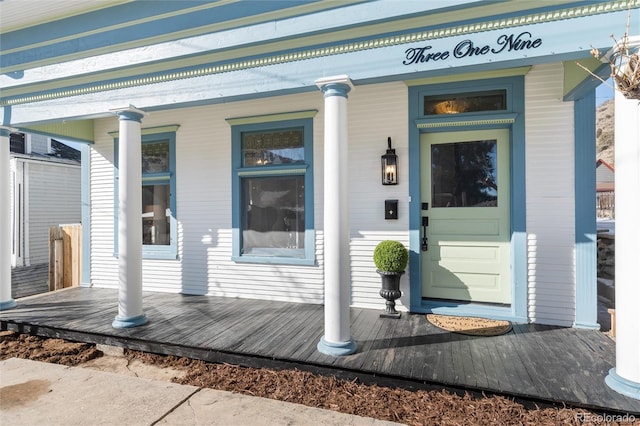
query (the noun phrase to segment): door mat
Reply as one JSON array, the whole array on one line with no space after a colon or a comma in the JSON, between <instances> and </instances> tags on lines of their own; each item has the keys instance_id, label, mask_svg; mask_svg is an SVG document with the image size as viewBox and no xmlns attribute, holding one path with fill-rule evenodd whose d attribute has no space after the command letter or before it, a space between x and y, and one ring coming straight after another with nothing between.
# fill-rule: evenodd
<instances>
[{"instance_id":1,"label":"door mat","mask_svg":"<svg viewBox=\"0 0 640 426\"><path fill-rule=\"evenodd\" d=\"M425 318L432 324L447 331L468 335L479 336L495 336L505 334L511 330L511 325L509 321L503 320L496 320L474 317L465 317L444 315L432 314L427 314Z\"/></svg>"}]
</instances>

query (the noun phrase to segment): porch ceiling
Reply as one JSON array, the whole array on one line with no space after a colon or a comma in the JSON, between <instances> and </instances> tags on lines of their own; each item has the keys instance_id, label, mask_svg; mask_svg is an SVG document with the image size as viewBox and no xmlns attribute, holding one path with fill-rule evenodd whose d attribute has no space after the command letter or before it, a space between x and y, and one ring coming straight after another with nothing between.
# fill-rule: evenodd
<instances>
[{"instance_id":1,"label":"porch ceiling","mask_svg":"<svg viewBox=\"0 0 640 426\"><path fill-rule=\"evenodd\" d=\"M36 24L58 20L69 17L132 1L134 0L68 0L46 1L37 1L37 7L32 7L36 1L30 1L28 7L23 0L3 0L0 4L0 32L5 33L32 26Z\"/></svg>"},{"instance_id":2,"label":"porch ceiling","mask_svg":"<svg viewBox=\"0 0 640 426\"><path fill-rule=\"evenodd\" d=\"M475 0L441 0L427 3L350 0L323 1L311 0L249 3L267 5L270 9L245 8L246 3L235 0L203 1L163 1L160 8L139 7L144 2L70 1L67 13L58 15L50 8L31 18L17 9L18 0L0 0L0 11L3 19L0 84L0 106L4 107L3 124L19 126L101 117L114 108L130 103L149 111L161 109L170 103L173 107L197 105L274 93L289 93L315 89L314 79L338 69L350 75L355 84L365 84L384 79L422 78L454 73L486 71L499 61L479 57L469 58L457 68L445 60L406 66L402 64L403 50L418 43L432 43L435 49L446 49L470 36L476 44L494 43L499 34L530 26L536 37L545 37L542 47L534 52L514 52L500 57L510 67L526 66L545 61L587 58L589 48L570 27L589 24L593 29L594 44L608 44L612 23L599 17L604 13L626 14L621 2L576 2L569 0L549 0L541 9L536 3L513 0L498 2Z\"/></svg>"}]
</instances>

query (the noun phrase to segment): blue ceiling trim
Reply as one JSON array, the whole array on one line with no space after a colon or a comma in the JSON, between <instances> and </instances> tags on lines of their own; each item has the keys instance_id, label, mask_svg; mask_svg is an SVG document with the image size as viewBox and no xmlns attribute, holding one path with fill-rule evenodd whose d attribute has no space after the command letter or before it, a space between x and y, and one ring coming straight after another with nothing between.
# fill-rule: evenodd
<instances>
[{"instance_id":1,"label":"blue ceiling trim","mask_svg":"<svg viewBox=\"0 0 640 426\"><path fill-rule=\"evenodd\" d=\"M98 88L111 85L115 88L121 88L116 83L125 82L132 82L133 86L137 85L136 81L145 80L153 82L153 78L182 73L186 75L191 71L195 71L213 67L217 67L240 62L251 62L261 59L303 51L316 50L354 43L364 42L386 37L391 37L408 34L417 31L412 28L399 33L383 34L374 36L313 45L308 45L301 49L292 49L277 51L267 51L258 55L248 56L215 62L204 63L193 66L174 68L152 73L136 74L116 79L100 79L100 74L96 72L96 79L90 83L63 85L54 89L42 91L23 92L19 95L1 98L2 103L11 104L14 99L22 99L27 97L52 94L81 89L89 89L89 91L104 91ZM404 77L412 79L430 76L446 75L452 73L451 68L435 69L428 68L423 71L412 69L405 75L399 74L387 75L383 72L381 76L367 77L358 81L358 84L367 84L385 81L393 81L400 80ZM502 62L502 66L512 66L533 65L552 61L575 60L590 57L589 51L583 50L547 56L534 56L513 61ZM488 70L497 68L493 62L471 65L474 71ZM465 21L451 24L427 27L418 31L435 30L457 25L465 25L469 23ZM190 55L185 57L192 57L200 55ZM256 68L256 66L249 66L246 68ZM73 83L73 78L68 80ZM164 80L158 78L158 82ZM460 72L457 68L455 72ZM352 78L356 78L353 74ZM107 91L111 89L103 89Z\"/></svg>"},{"instance_id":2,"label":"blue ceiling trim","mask_svg":"<svg viewBox=\"0 0 640 426\"><path fill-rule=\"evenodd\" d=\"M319 0L242 1L155 19L154 16L173 13L217 2L195 1L153 1L154 8L149 7L149 1L138 1L99 10L53 22L2 34L2 49L5 53L0 58L0 68L13 68L36 61L49 60L60 56L71 55L103 48L109 48L125 43L133 42L195 28L318 2ZM588 1L578 1L573 3L541 7L535 7L492 17L505 19L527 13L535 13L588 4ZM425 26L402 31L443 27L483 21L486 17L465 21L453 21L437 26L428 25L429 15L435 11L430 9L402 16L406 18L425 16ZM469 4L453 4L438 8L438 13L469 7ZM367 24L396 20L397 16L365 22ZM91 32L101 28L106 29L95 34L84 35L85 32ZM364 23L355 23L340 28L358 27ZM114 26L132 25L128 28L107 29ZM482 5L494 3L502 0L485 0ZM69 37L69 39L49 44L49 41ZM149 18L150 22L134 23L139 20ZM341 3L336 3L335 7L340 7ZM371 0L362 0L365 4ZM327 10L332 8L330 2Z\"/></svg>"},{"instance_id":3,"label":"blue ceiling trim","mask_svg":"<svg viewBox=\"0 0 640 426\"><path fill-rule=\"evenodd\" d=\"M149 7L150 2L138 1L61 20L11 32L2 35L2 50L6 51L20 49L16 52L4 54L0 58L0 67L7 68L30 62L44 60L75 53L93 50L195 28L312 3L320 0L287 0L285 1L262 1L238 2L167 17L142 23L135 23L135 29L119 28L103 31L96 34L82 35L85 31L93 31L97 28L107 28L114 25L126 25L130 22L193 7L212 2L174 1L161 1L153 2L153 7ZM71 39L47 45L49 40L71 37ZM32 48L27 47L45 42L45 45ZM74 38L79 33L82 38Z\"/></svg>"},{"instance_id":4,"label":"blue ceiling trim","mask_svg":"<svg viewBox=\"0 0 640 426\"><path fill-rule=\"evenodd\" d=\"M176 1L160 1L154 2L136 1L90 12L38 25L33 27L29 27L2 34L3 50L10 50L48 41L54 39L73 36L77 34L102 28L126 24L137 20L149 18L158 15L175 12L207 3L195 1L182 2ZM151 3L153 7L149 7Z\"/></svg>"}]
</instances>

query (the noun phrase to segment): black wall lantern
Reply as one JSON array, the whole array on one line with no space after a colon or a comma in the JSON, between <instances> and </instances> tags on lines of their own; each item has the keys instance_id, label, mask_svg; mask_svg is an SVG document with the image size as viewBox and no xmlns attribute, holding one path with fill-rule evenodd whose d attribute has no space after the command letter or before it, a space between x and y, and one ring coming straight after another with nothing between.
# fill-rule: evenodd
<instances>
[{"instance_id":1,"label":"black wall lantern","mask_svg":"<svg viewBox=\"0 0 640 426\"><path fill-rule=\"evenodd\" d=\"M395 149L391 149L391 137L388 137L388 148L385 154L381 156L382 174L382 185L395 185L398 183L397 178L397 156L395 153Z\"/></svg>"}]
</instances>

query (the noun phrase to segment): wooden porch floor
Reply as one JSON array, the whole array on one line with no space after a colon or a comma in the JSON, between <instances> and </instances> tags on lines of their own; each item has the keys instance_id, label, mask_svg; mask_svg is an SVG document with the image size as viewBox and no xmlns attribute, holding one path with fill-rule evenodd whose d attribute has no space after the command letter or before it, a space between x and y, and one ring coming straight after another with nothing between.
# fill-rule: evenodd
<instances>
[{"instance_id":1,"label":"wooden porch floor","mask_svg":"<svg viewBox=\"0 0 640 426\"><path fill-rule=\"evenodd\" d=\"M316 345L323 333L323 306L317 305L157 293L144 293L143 306L150 323L133 329L115 329L110 326L117 312L117 290L76 288L19 299L17 308L0 312L0 328L51 337L126 347L139 350L256 367L295 368L347 378L358 377L367 381L415 388L437 386L495 393L542 402L562 403L610 412L640 414L640 402L615 393L603 381L615 361L615 342L601 332L530 324L514 324L513 330L505 335L493 337L472 337L442 331L429 323L423 314L403 314L400 320L379 318L380 311L351 308L351 332L359 347L354 355L342 357L331 357L317 352Z\"/></svg>"}]
</instances>

